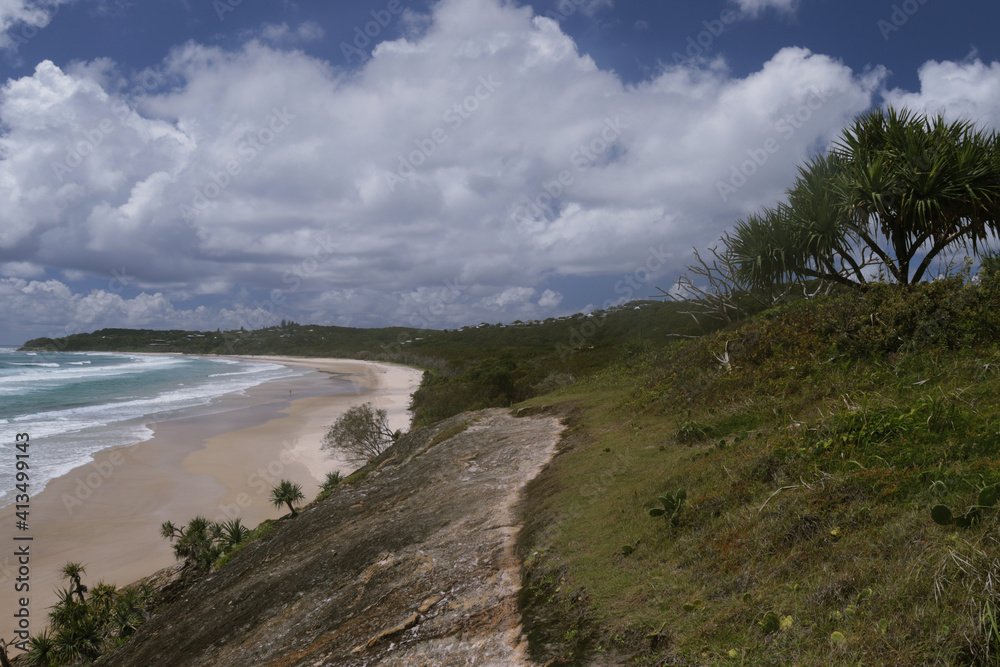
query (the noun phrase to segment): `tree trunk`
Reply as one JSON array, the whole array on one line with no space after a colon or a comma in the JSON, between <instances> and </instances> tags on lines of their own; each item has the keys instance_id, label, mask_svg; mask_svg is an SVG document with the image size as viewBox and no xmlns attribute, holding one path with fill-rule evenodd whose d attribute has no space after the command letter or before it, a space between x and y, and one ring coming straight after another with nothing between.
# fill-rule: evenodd
<instances>
[{"instance_id":1,"label":"tree trunk","mask_svg":"<svg viewBox=\"0 0 1000 667\"><path fill-rule=\"evenodd\" d=\"M78 595L81 604L85 604L84 594L87 590L86 586L82 585L81 581L79 577L74 577L73 579L75 590L74 592Z\"/></svg>"}]
</instances>

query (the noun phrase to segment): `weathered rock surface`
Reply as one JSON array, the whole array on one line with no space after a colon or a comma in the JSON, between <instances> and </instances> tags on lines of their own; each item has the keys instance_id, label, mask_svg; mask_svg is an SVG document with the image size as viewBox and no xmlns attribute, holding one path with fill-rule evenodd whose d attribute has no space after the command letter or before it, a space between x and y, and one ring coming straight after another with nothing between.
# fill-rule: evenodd
<instances>
[{"instance_id":1,"label":"weathered rock surface","mask_svg":"<svg viewBox=\"0 0 1000 667\"><path fill-rule=\"evenodd\" d=\"M364 480L339 486L331 496L301 513L299 517L281 521L277 530L240 552L224 568L200 581L154 615L128 644L97 662L101 665L213 665L495 665L504 667L529 664L516 603L521 574L513 552L518 523L517 506L523 486L539 472L554 453L563 426L553 416L514 417L502 409L463 414L406 436L371 465ZM467 430L443 439L466 422Z\"/></svg>"}]
</instances>

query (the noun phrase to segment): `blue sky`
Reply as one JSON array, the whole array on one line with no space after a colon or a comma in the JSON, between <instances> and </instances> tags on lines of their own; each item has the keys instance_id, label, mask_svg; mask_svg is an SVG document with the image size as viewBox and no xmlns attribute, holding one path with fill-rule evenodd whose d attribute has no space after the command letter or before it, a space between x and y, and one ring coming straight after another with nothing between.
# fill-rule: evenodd
<instances>
[{"instance_id":1,"label":"blue sky","mask_svg":"<svg viewBox=\"0 0 1000 667\"><path fill-rule=\"evenodd\" d=\"M974 120L987 128L1000 124L1000 55L994 33L1000 14L995 2L776 0L675 1L573 0L518 3L489 0L270 1L256 0L8 0L0 5L0 344L114 326L205 329L269 326L283 319L350 326L412 325L437 328L561 315L616 303L670 287L696 248L709 246L743 214L778 200L804 158L827 147L852 117L874 106L890 104Z\"/></svg>"}]
</instances>

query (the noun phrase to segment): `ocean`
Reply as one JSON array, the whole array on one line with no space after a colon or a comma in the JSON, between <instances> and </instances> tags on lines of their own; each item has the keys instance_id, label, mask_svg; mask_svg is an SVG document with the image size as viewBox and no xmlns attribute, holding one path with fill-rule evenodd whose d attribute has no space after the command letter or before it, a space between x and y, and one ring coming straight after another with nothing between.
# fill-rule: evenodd
<instances>
[{"instance_id":1,"label":"ocean","mask_svg":"<svg viewBox=\"0 0 1000 667\"><path fill-rule=\"evenodd\" d=\"M146 424L178 417L224 409L216 399L274 380L294 378L315 371L263 362L194 357L147 355L120 353L35 353L0 347L0 498L0 508L14 502L15 433L30 433L31 496L39 493L49 481L93 460L92 455L101 450L138 443L151 438L154 433Z\"/></svg>"}]
</instances>

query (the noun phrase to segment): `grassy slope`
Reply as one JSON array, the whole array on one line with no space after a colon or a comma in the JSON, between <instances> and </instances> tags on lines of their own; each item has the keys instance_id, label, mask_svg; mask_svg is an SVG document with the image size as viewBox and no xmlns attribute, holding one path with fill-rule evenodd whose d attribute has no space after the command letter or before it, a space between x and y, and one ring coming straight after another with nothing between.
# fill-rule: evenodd
<instances>
[{"instance_id":1,"label":"grassy slope","mask_svg":"<svg viewBox=\"0 0 1000 667\"><path fill-rule=\"evenodd\" d=\"M626 359L588 379L530 403L560 403L572 424L564 452L534 486L522 551L526 564L524 604L535 657L626 664L992 664L1000 647L993 624L1000 564L996 511L986 511L980 524L966 529L939 526L930 519L929 507L942 501L957 512L974 503L978 487L1000 481L1000 350L995 342L1000 326L997 290L952 281L901 291L878 288L868 293L787 306L701 340ZM685 487L688 497L677 528L647 514L658 496ZM769 633L759 624L770 611L788 626ZM944 481L948 491L940 497L929 488L934 480ZM730 367L718 361L728 345Z\"/></svg>"}]
</instances>

